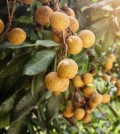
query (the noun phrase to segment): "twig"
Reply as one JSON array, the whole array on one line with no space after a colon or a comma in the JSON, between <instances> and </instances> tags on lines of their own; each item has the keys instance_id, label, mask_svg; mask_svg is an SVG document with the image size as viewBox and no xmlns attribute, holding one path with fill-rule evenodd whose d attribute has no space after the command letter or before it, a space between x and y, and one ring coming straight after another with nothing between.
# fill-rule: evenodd
<instances>
[{"instance_id":1,"label":"twig","mask_svg":"<svg viewBox=\"0 0 120 134\"><path fill-rule=\"evenodd\" d=\"M118 117L118 115L117 114L112 107L108 104L109 105L107 105L112 112L117 119Z\"/></svg>"},{"instance_id":2,"label":"twig","mask_svg":"<svg viewBox=\"0 0 120 134\"><path fill-rule=\"evenodd\" d=\"M8 0L7 0L7 4L8 12L9 21L7 31L6 29L6 34L9 32L13 18L15 10L16 0L14 0L14 2L11 15L10 16L9 4Z\"/></svg>"}]
</instances>

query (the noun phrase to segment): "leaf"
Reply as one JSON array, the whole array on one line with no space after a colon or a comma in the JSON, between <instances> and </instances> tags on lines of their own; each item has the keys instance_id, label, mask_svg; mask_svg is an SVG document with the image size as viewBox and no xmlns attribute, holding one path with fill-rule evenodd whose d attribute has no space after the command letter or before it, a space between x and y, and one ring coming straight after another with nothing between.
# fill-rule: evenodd
<instances>
[{"instance_id":1,"label":"leaf","mask_svg":"<svg viewBox=\"0 0 120 134\"><path fill-rule=\"evenodd\" d=\"M0 50L9 49L17 49L27 47L41 46L48 47L55 47L59 46L59 44L51 40L37 40L36 43L32 44L31 44L27 42L26 42L21 45L16 46L18 45L12 45L11 43L7 42L1 43L0 46Z\"/></svg>"},{"instance_id":2,"label":"leaf","mask_svg":"<svg viewBox=\"0 0 120 134\"><path fill-rule=\"evenodd\" d=\"M25 24L32 24L33 22L33 17L22 16L14 20L17 22Z\"/></svg>"},{"instance_id":3,"label":"leaf","mask_svg":"<svg viewBox=\"0 0 120 134\"><path fill-rule=\"evenodd\" d=\"M45 72L55 57L56 52L51 50L43 50L39 52L38 52L25 64L24 73L24 74L29 75L34 75L38 74L42 72Z\"/></svg>"}]
</instances>

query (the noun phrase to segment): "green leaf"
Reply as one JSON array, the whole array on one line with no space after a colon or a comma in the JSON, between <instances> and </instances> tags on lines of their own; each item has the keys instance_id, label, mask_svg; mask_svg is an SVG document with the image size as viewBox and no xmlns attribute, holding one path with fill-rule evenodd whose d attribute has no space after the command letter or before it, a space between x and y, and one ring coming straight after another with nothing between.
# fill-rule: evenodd
<instances>
[{"instance_id":1,"label":"green leaf","mask_svg":"<svg viewBox=\"0 0 120 134\"><path fill-rule=\"evenodd\" d=\"M45 72L55 57L56 53L55 51L49 50L43 50L39 52L38 52L25 64L24 73L24 74L29 75L34 75L38 74L42 72Z\"/></svg>"},{"instance_id":2,"label":"green leaf","mask_svg":"<svg viewBox=\"0 0 120 134\"><path fill-rule=\"evenodd\" d=\"M32 24L33 22L33 17L22 16L14 20L17 22L25 24Z\"/></svg>"},{"instance_id":3,"label":"green leaf","mask_svg":"<svg viewBox=\"0 0 120 134\"><path fill-rule=\"evenodd\" d=\"M1 43L0 46L0 50L7 49L5 48L12 49L17 49L27 47L41 46L48 47L55 47L59 46L59 44L51 40L38 40L35 42L37 43L31 44L27 42L26 42L21 45L12 45L11 43L7 42Z\"/></svg>"}]
</instances>

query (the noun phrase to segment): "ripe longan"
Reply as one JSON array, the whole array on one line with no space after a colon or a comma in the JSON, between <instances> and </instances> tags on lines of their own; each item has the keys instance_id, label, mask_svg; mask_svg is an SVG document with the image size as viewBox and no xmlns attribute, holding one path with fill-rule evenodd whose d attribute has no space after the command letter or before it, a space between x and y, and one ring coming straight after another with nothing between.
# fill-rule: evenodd
<instances>
[{"instance_id":1,"label":"ripe longan","mask_svg":"<svg viewBox=\"0 0 120 134\"><path fill-rule=\"evenodd\" d=\"M34 0L22 0L23 3L27 5L28 5L32 4Z\"/></svg>"},{"instance_id":2,"label":"ripe longan","mask_svg":"<svg viewBox=\"0 0 120 134\"><path fill-rule=\"evenodd\" d=\"M83 47L85 48L89 48L93 46L95 42L95 36L93 32L89 30L83 30L78 33L80 34L78 34L81 39L83 43Z\"/></svg>"},{"instance_id":3,"label":"ripe longan","mask_svg":"<svg viewBox=\"0 0 120 134\"><path fill-rule=\"evenodd\" d=\"M83 45L81 39L80 40L79 36L75 35L71 35L71 37L70 35L66 41L68 48L68 52L69 54L73 54L74 55L79 53L80 52L81 52Z\"/></svg>"},{"instance_id":4,"label":"ripe longan","mask_svg":"<svg viewBox=\"0 0 120 134\"><path fill-rule=\"evenodd\" d=\"M119 80L116 84L116 87L119 88L120 88L120 82Z\"/></svg>"},{"instance_id":5,"label":"ripe longan","mask_svg":"<svg viewBox=\"0 0 120 134\"><path fill-rule=\"evenodd\" d=\"M19 45L23 43L26 39L26 34L24 30L20 28L15 28L13 29L8 33L7 38L10 43L14 45Z\"/></svg>"},{"instance_id":6,"label":"ripe longan","mask_svg":"<svg viewBox=\"0 0 120 134\"><path fill-rule=\"evenodd\" d=\"M64 7L63 9L62 7L62 11L69 16L75 17L75 15L74 10L68 7Z\"/></svg>"},{"instance_id":7,"label":"ripe longan","mask_svg":"<svg viewBox=\"0 0 120 134\"><path fill-rule=\"evenodd\" d=\"M96 108L98 104L94 102L93 101L90 97L89 103L88 101L89 105L89 106L91 109L95 109Z\"/></svg>"},{"instance_id":8,"label":"ripe longan","mask_svg":"<svg viewBox=\"0 0 120 134\"><path fill-rule=\"evenodd\" d=\"M50 24L50 20L49 19L53 12L53 11L50 7L46 6L44 6L40 7L40 8L36 10L35 15L35 19L40 25L44 26Z\"/></svg>"},{"instance_id":9,"label":"ripe longan","mask_svg":"<svg viewBox=\"0 0 120 134\"><path fill-rule=\"evenodd\" d=\"M62 38L59 37L59 36L52 32L52 40L56 42L57 43L61 43L62 42Z\"/></svg>"},{"instance_id":10,"label":"ripe longan","mask_svg":"<svg viewBox=\"0 0 120 134\"><path fill-rule=\"evenodd\" d=\"M105 104L109 103L111 98L109 94L103 94L103 99L102 103Z\"/></svg>"},{"instance_id":11,"label":"ripe longan","mask_svg":"<svg viewBox=\"0 0 120 134\"><path fill-rule=\"evenodd\" d=\"M85 110L87 114L91 114L95 109L96 108L89 108L91 109L87 109Z\"/></svg>"},{"instance_id":12,"label":"ripe longan","mask_svg":"<svg viewBox=\"0 0 120 134\"><path fill-rule=\"evenodd\" d=\"M50 2L50 0L38 0L42 3L46 3Z\"/></svg>"},{"instance_id":13,"label":"ripe longan","mask_svg":"<svg viewBox=\"0 0 120 134\"><path fill-rule=\"evenodd\" d=\"M91 98L92 102L97 103L95 104L100 104L103 100L103 95L102 95L98 93L99 94L94 94Z\"/></svg>"},{"instance_id":14,"label":"ripe longan","mask_svg":"<svg viewBox=\"0 0 120 134\"><path fill-rule=\"evenodd\" d=\"M4 29L4 24L2 20L0 18L0 33L2 33Z\"/></svg>"},{"instance_id":15,"label":"ripe longan","mask_svg":"<svg viewBox=\"0 0 120 134\"><path fill-rule=\"evenodd\" d=\"M86 97L89 97L93 95L94 91L95 90L91 87L86 87L81 91L83 91L83 95Z\"/></svg>"},{"instance_id":16,"label":"ripe longan","mask_svg":"<svg viewBox=\"0 0 120 134\"><path fill-rule=\"evenodd\" d=\"M67 105L63 111L63 116L67 118L71 118L74 114L72 105L68 104L70 105Z\"/></svg>"},{"instance_id":17,"label":"ripe longan","mask_svg":"<svg viewBox=\"0 0 120 134\"><path fill-rule=\"evenodd\" d=\"M111 70L113 66L113 61L109 58L108 57L105 63L105 69L107 70Z\"/></svg>"},{"instance_id":18,"label":"ripe longan","mask_svg":"<svg viewBox=\"0 0 120 134\"><path fill-rule=\"evenodd\" d=\"M63 79L59 77L58 78L57 72L52 72L48 74L47 75L45 78L45 85L48 90L53 91L62 91L67 89L69 85L69 80L67 79Z\"/></svg>"},{"instance_id":19,"label":"ripe longan","mask_svg":"<svg viewBox=\"0 0 120 134\"><path fill-rule=\"evenodd\" d=\"M59 32L63 31L69 27L70 26L70 22L69 18L65 13L56 11L55 13L54 11L50 17L50 21L51 27L55 30Z\"/></svg>"},{"instance_id":20,"label":"ripe longan","mask_svg":"<svg viewBox=\"0 0 120 134\"><path fill-rule=\"evenodd\" d=\"M53 91L53 93L55 96L59 96L61 93L61 91Z\"/></svg>"},{"instance_id":21,"label":"ripe longan","mask_svg":"<svg viewBox=\"0 0 120 134\"><path fill-rule=\"evenodd\" d=\"M91 115L90 114L86 114L84 118L82 120L83 123L87 123L90 122L91 118Z\"/></svg>"},{"instance_id":22,"label":"ripe longan","mask_svg":"<svg viewBox=\"0 0 120 134\"><path fill-rule=\"evenodd\" d=\"M77 88L84 86L84 83L81 76L80 75L76 75L72 80L74 87L79 87Z\"/></svg>"},{"instance_id":23,"label":"ripe longan","mask_svg":"<svg viewBox=\"0 0 120 134\"><path fill-rule=\"evenodd\" d=\"M108 75L106 74L105 73L102 77L104 81L108 81Z\"/></svg>"},{"instance_id":24,"label":"ripe longan","mask_svg":"<svg viewBox=\"0 0 120 134\"><path fill-rule=\"evenodd\" d=\"M115 77L112 77L110 80L111 83L115 84L117 80Z\"/></svg>"},{"instance_id":25,"label":"ripe longan","mask_svg":"<svg viewBox=\"0 0 120 134\"><path fill-rule=\"evenodd\" d=\"M83 75L83 82L86 84L92 84L93 80L93 75L91 73L87 73Z\"/></svg>"},{"instance_id":26,"label":"ripe longan","mask_svg":"<svg viewBox=\"0 0 120 134\"><path fill-rule=\"evenodd\" d=\"M120 89L119 87L116 91L116 96L120 96Z\"/></svg>"},{"instance_id":27,"label":"ripe longan","mask_svg":"<svg viewBox=\"0 0 120 134\"><path fill-rule=\"evenodd\" d=\"M78 68L77 64L74 60L66 58L67 59L64 59L58 64L57 71L59 77L69 79L73 78L78 72Z\"/></svg>"},{"instance_id":28,"label":"ripe longan","mask_svg":"<svg viewBox=\"0 0 120 134\"><path fill-rule=\"evenodd\" d=\"M79 27L79 23L77 19L71 16L69 17L70 21L70 27L72 31L73 33L74 31L74 33L78 31Z\"/></svg>"},{"instance_id":29,"label":"ripe longan","mask_svg":"<svg viewBox=\"0 0 120 134\"><path fill-rule=\"evenodd\" d=\"M84 118L85 114L85 110L81 108L77 108L79 109L76 109L74 113L74 117L75 119L80 120Z\"/></svg>"},{"instance_id":30,"label":"ripe longan","mask_svg":"<svg viewBox=\"0 0 120 134\"><path fill-rule=\"evenodd\" d=\"M116 62L116 56L114 54L110 54L109 57L113 62Z\"/></svg>"}]
</instances>

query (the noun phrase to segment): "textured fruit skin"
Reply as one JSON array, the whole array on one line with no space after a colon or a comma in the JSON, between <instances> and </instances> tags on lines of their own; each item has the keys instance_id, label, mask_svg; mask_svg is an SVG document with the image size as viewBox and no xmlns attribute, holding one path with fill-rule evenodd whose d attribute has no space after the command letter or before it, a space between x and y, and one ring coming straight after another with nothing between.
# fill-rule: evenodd
<instances>
[{"instance_id":1,"label":"textured fruit skin","mask_svg":"<svg viewBox=\"0 0 120 134\"><path fill-rule=\"evenodd\" d=\"M52 93L56 96L59 96L61 93L61 91L55 91Z\"/></svg>"},{"instance_id":2,"label":"textured fruit skin","mask_svg":"<svg viewBox=\"0 0 120 134\"><path fill-rule=\"evenodd\" d=\"M74 55L79 53L79 51L80 53L83 47L83 45L81 39L80 40L79 36L75 35L71 35L71 37L70 35L66 41L68 48L68 52L69 54L73 54Z\"/></svg>"},{"instance_id":3,"label":"textured fruit skin","mask_svg":"<svg viewBox=\"0 0 120 134\"><path fill-rule=\"evenodd\" d=\"M109 75L105 74L102 76L103 80L108 81L108 76Z\"/></svg>"},{"instance_id":4,"label":"textured fruit skin","mask_svg":"<svg viewBox=\"0 0 120 134\"><path fill-rule=\"evenodd\" d=\"M42 3L46 3L51 1L50 0L38 0Z\"/></svg>"},{"instance_id":5,"label":"textured fruit skin","mask_svg":"<svg viewBox=\"0 0 120 134\"><path fill-rule=\"evenodd\" d=\"M116 87L119 88L120 88L120 82L119 80L116 84Z\"/></svg>"},{"instance_id":6,"label":"textured fruit skin","mask_svg":"<svg viewBox=\"0 0 120 134\"><path fill-rule=\"evenodd\" d=\"M83 91L83 95L86 97L89 97L93 95L94 91L95 90L91 87L86 87L81 91Z\"/></svg>"},{"instance_id":7,"label":"textured fruit skin","mask_svg":"<svg viewBox=\"0 0 120 134\"><path fill-rule=\"evenodd\" d=\"M25 40L26 38L26 34L24 30L20 28L15 28L13 29L8 33L7 38L10 43L14 45L18 45L22 44Z\"/></svg>"},{"instance_id":8,"label":"textured fruit skin","mask_svg":"<svg viewBox=\"0 0 120 134\"><path fill-rule=\"evenodd\" d=\"M75 14L73 9L66 7L62 9L64 13L68 15L69 16L75 17Z\"/></svg>"},{"instance_id":9,"label":"textured fruit skin","mask_svg":"<svg viewBox=\"0 0 120 134\"><path fill-rule=\"evenodd\" d=\"M102 103L105 104L109 103L111 98L109 94L103 94L103 99Z\"/></svg>"},{"instance_id":10,"label":"textured fruit skin","mask_svg":"<svg viewBox=\"0 0 120 134\"><path fill-rule=\"evenodd\" d=\"M69 17L70 21L70 27L72 31L73 33L74 31L74 33L78 31L79 27L79 23L77 19L71 16Z\"/></svg>"},{"instance_id":11,"label":"textured fruit skin","mask_svg":"<svg viewBox=\"0 0 120 134\"><path fill-rule=\"evenodd\" d=\"M116 96L120 96L120 89L119 87L116 91Z\"/></svg>"},{"instance_id":12,"label":"textured fruit skin","mask_svg":"<svg viewBox=\"0 0 120 134\"><path fill-rule=\"evenodd\" d=\"M63 112L63 116L67 118L71 118L74 114L72 105L67 105L64 110Z\"/></svg>"},{"instance_id":13,"label":"textured fruit skin","mask_svg":"<svg viewBox=\"0 0 120 134\"><path fill-rule=\"evenodd\" d=\"M87 73L83 75L83 80L85 84L91 84L93 81L93 75L91 73Z\"/></svg>"},{"instance_id":14,"label":"textured fruit skin","mask_svg":"<svg viewBox=\"0 0 120 134\"><path fill-rule=\"evenodd\" d=\"M76 109L74 113L74 117L75 119L80 120L84 118L85 114L85 110L81 108L77 108L79 109Z\"/></svg>"},{"instance_id":15,"label":"textured fruit skin","mask_svg":"<svg viewBox=\"0 0 120 134\"><path fill-rule=\"evenodd\" d=\"M56 42L57 43L61 43L62 42L62 38L61 38L54 33L52 33L52 40Z\"/></svg>"},{"instance_id":16,"label":"textured fruit skin","mask_svg":"<svg viewBox=\"0 0 120 134\"><path fill-rule=\"evenodd\" d=\"M89 106L91 109L95 109L96 108L98 104L92 101L94 100L90 99L89 102Z\"/></svg>"},{"instance_id":17,"label":"textured fruit skin","mask_svg":"<svg viewBox=\"0 0 120 134\"><path fill-rule=\"evenodd\" d=\"M58 76L62 78L70 79L74 77L78 72L78 68L77 64L74 60L66 58L67 59L64 59L59 63L57 68Z\"/></svg>"},{"instance_id":18,"label":"textured fruit skin","mask_svg":"<svg viewBox=\"0 0 120 134\"><path fill-rule=\"evenodd\" d=\"M100 104L103 100L103 95L99 94L96 94L91 97L92 102L94 102L96 104Z\"/></svg>"},{"instance_id":19,"label":"textured fruit skin","mask_svg":"<svg viewBox=\"0 0 120 134\"><path fill-rule=\"evenodd\" d=\"M109 58L108 57L105 63L105 69L107 70L111 70L113 66L113 61Z\"/></svg>"},{"instance_id":20,"label":"textured fruit skin","mask_svg":"<svg viewBox=\"0 0 120 134\"><path fill-rule=\"evenodd\" d=\"M80 34L78 34L81 39L83 43L83 47L85 48L89 48L93 46L95 42L95 37L94 33L89 30L83 30L78 33Z\"/></svg>"},{"instance_id":21,"label":"textured fruit skin","mask_svg":"<svg viewBox=\"0 0 120 134\"><path fill-rule=\"evenodd\" d=\"M50 23L53 29L59 32L63 31L69 27L70 26L70 22L69 18L65 13L59 12L56 11L55 13L54 11L50 17Z\"/></svg>"},{"instance_id":22,"label":"textured fruit skin","mask_svg":"<svg viewBox=\"0 0 120 134\"><path fill-rule=\"evenodd\" d=\"M52 72L48 74L45 78L45 85L48 90L53 91L62 91L67 89L69 84L69 80L67 79L63 79L59 77L58 78L57 72Z\"/></svg>"},{"instance_id":23,"label":"textured fruit skin","mask_svg":"<svg viewBox=\"0 0 120 134\"><path fill-rule=\"evenodd\" d=\"M53 11L50 7L46 6L44 6L40 7L40 8L36 10L35 15L35 20L40 24L44 26L50 24L50 23L49 19L53 12Z\"/></svg>"},{"instance_id":24,"label":"textured fruit skin","mask_svg":"<svg viewBox=\"0 0 120 134\"><path fill-rule=\"evenodd\" d=\"M114 77L113 76L110 80L111 83L115 84L117 81L118 80Z\"/></svg>"},{"instance_id":25,"label":"textured fruit skin","mask_svg":"<svg viewBox=\"0 0 120 134\"><path fill-rule=\"evenodd\" d=\"M91 118L91 115L90 114L86 114L84 118L82 120L83 123L87 123L90 122Z\"/></svg>"},{"instance_id":26,"label":"textured fruit skin","mask_svg":"<svg viewBox=\"0 0 120 134\"><path fill-rule=\"evenodd\" d=\"M77 88L84 86L84 83L81 76L80 75L76 75L72 80L74 87L79 87Z\"/></svg>"},{"instance_id":27,"label":"textured fruit skin","mask_svg":"<svg viewBox=\"0 0 120 134\"><path fill-rule=\"evenodd\" d=\"M112 54L108 56L110 57L109 58L114 62L116 62L116 56L113 54Z\"/></svg>"},{"instance_id":28,"label":"textured fruit skin","mask_svg":"<svg viewBox=\"0 0 120 134\"><path fill-rule=\"evenodd\" d=\"M86 109L86 113L89 114L91 114L94 110L94 108L90 108L92 109Z\"/></svg>"},{"instance_id":29,"label":"textured fruit skin","mask_svg":"<svg viewBox=\"0 0 120 134\"><path fill-rule=\"evenodd\" d=\"M33 4L31 3L35 0L22 0L23 3L27 5Z\"/></svg>"},{"instance_id":30,"label":"textured fruit skin","mask_svg":"<svg viewBox=\"0 0 120 134\"><path fill-rule=\"evenodd\" d=\"M0 18L0 33L2 33L4 29L4 24L2 20Z\"/></svg>"}]
</instances>

